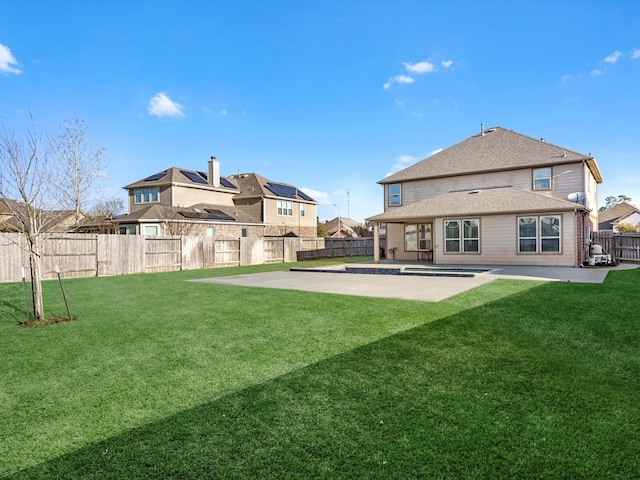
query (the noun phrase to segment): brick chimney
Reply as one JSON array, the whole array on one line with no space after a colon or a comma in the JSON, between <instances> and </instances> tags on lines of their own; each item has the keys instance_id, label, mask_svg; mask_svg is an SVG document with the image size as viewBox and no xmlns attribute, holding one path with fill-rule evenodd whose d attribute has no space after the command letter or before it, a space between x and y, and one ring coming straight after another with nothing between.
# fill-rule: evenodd
<instances>
[{"instance_id":1,"label":"brick chimney","mask_svg":"<svg viewBox=\"0 0 640 480\"><path fill-rule=\"evenodd\" d=\"M208 162L208 183L215 187L220 187L220 165L215 156L211 156L211 158Z\"/></svg>"}]
</instances>

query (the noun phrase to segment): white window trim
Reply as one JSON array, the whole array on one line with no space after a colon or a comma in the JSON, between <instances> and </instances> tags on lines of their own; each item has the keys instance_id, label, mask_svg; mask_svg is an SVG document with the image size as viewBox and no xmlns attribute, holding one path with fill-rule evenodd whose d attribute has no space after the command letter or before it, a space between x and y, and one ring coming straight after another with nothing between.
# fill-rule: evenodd
<instances>
[{"instance_id":1,"label":"white window trim","mask_svg":"<svg viewBox=\"0 0 640 480\"><path fill-rule=\"evenodd\" d=\"M300 217L305 217L306 215L306 205L301 203L300 206Z\"/></svg>"},{"instance_id":2,"label":"white window trim","mask_svg":"<svg viewBox=\"0 0 640 480\"><path fill-rule=\"evenodd\" d=\"M524 255L533 255L537 254L546 255L555 255L562 254L562 215L558 214L554 214L552 215L537 215L521 216L517 217L517 253ZM520 239L532 239L535 237L520 237L520 219L525 218L535 218L536 232L535 241L536 239L536 248L534 252L521 251L520 246ZM557 218L559 225L559 231L557 236L542 236L542 218ZM558 251L543 251L542 247L544 239L557 239L558 243Z\"/></svg>"},{"instance_id":3,"label":"white window trim","mask_svg":"<svg viewBox=\"0 0 640 480\"><path fill-rule=\"evenodd\" d=\"M444 254L454 254L477 255L481 254L481 244L480 240L481 232L481 223L479 218L465 218L463 219L445 219L443 223L444 249ZM478 237L466 237L464 233L464 222L468 222L471 221L476 222L478 226ZM447 223L458 223L458 230L459 236L454 238L455 237L447 238ZM465 241L477 241L478 246L478 250L468 251L465 250ZM458 250L447 250L447 240L452 241L458 241Z\"/></svg>"},{"instance_id":4,"label":"white window trim","mask_svg":"<svg viewBox=\"0 0 640 480\"><path fill-rule=\"evenodd\" d=\"M147 187L139 188L134 189L134 204L142 204L155 203L159 203L160 199L160 190L158 186ZM153 198L153 191L155 191L155 195L156 199L147 200L147 192L150 196L150 198ZM138 192L141 192L141 199L142 200L138 201Z\"/></svg>"},{"instance_id":5,"label":"white window trim","mask_svg":"<svg viewBox=\"0 0 640 480\"><path fill-rule=\"evenodd\" d=\"M398 183L394 183L396 184L389 184L388 193L389 197L388 200L388 205L391 206L401 206L402 204L402 184ZM399 190L397 193L392 193L392 190L391 192L393 186L397 186ZM392 200L394 199L398 199L396 201Z\"/></svg>"},{"instance_id":6,"label":"white window trim","mask_svg":"<svg viewBox=\"0 0 640 480\"><path fill-rule=\"evenodd\" d=\"M539 168L534 168L532 171L532 188L534 191L547 190L552 190L552 167L543 167ZM543 170L548 170L549 172L548 176L536 178L536 172L540 171ZM548 179L548 186L537 188L536 185L536 181L543 181Z\"/></svg>"},{"instance_id":7,"label":"white window trim","mask_svg":"<svg viewBox=\"0 0 640 480\"><path fill-rule=\"evenodd\" d=\"M141 234L145 236L157 236L161 235L161 228L159 224L142 224L141 227ZM146 232L147 227L156 227L158 233L149 235Z\"/></svg>"},{"instance_id":8,"label":"white window trim","mask_svg":"<svg viewBox=\"0 0 640 480\"><path fill-rule=\"evenodd\" d=\"M293 203L290 201L281 200L277 200L277 216L280 216L293 217Z\"/></svg>"}]
</instances>

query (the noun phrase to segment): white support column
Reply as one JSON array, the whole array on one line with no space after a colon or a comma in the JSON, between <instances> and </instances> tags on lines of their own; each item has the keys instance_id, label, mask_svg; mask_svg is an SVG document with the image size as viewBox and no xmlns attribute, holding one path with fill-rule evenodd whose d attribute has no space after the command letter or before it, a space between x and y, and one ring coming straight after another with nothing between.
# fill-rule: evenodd
<instances>
[{"instance_id":1,"label":"white support column","mask_svg":"<svg viewBox=\"0 0 640 480\"><path fill-rule=\"evenodd\" d=\"M379 225L378 221L373 223L374 231L374 244L373 248L374 250L373 255L374 253L374 264L379 264L380 262L380 254L379 229Z\"/></svg>"}]
</instances>

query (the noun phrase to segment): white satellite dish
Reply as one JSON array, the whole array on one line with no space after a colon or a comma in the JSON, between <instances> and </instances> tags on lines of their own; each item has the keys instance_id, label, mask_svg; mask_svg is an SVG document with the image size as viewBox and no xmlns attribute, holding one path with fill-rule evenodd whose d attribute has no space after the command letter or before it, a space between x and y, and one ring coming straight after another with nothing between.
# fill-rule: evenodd
<instances>
[{"instance_id":1,"label":"white satellite dish","mask_svg":"<svg viewBox=\"0 0 640 480\"><path fill-rule=\"evenodd\" d=\"M586 197L586 193L582 192L575 192L570 194L566 197L571 201L577 203L583 201Z\"/></svg>"}]
</instances>

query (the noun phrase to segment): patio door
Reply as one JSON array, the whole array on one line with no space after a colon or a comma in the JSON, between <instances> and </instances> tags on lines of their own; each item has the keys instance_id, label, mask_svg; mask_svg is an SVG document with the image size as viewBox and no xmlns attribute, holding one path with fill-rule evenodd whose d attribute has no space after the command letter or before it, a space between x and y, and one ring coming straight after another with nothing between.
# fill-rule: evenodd
<instances>
[{"instance_id":1,"label":"patio door","mask_svg":"<svg viewBox=\"0 0 640 480\"><path fill-rule=\"evenodd\" d=\"M432 224L419 224L418 227L418 250L424 251L428 251L432 250Z\"/></svg>"}]
</instances>

